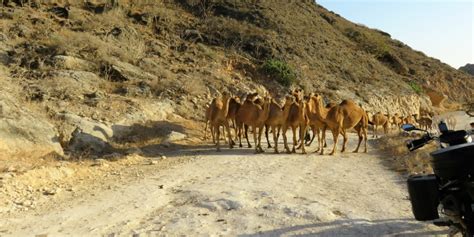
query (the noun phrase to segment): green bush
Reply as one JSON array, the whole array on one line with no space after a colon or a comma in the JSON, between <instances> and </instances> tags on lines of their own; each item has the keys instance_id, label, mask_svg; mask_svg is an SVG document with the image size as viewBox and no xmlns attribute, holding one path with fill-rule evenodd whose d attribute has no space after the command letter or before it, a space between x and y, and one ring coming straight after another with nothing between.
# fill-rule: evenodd
<instances>
[{"instance_id":1,"label":"green bush","mask_svg":"<svg viewBox=\"0 0 474 237\"><path fill-rule=\"evenodd\" d=\"M292 85L295 81L296 79L296 74L292 68L285 62L277 59L268 59L263 65L263 71L270 76L275 78L279 84L284 85L282 86L288 87Z\"/></svg>"},{"instance_id":2,"label":"green bush","mask_svg":"<svg viewBox=\"0 0 474 237\"><path fill-rule=\"evenodd\" d=\"M415 93L420 94L424 91L423 90L420 85L419 85L414 81L410 81L408 84L413 90Z\"/></svg>"}]
</instances>

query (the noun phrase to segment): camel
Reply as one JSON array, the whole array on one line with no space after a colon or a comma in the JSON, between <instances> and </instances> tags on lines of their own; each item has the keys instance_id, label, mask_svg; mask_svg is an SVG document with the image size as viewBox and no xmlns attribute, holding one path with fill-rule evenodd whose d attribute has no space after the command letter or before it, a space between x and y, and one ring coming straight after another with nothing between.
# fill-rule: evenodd
<instances>
[{"instance_id":1,"label":"camel","mask_svg":"<svg viewBox=\"0 0 474 237\"><path fill-rule=\"evenodd\" d=\"M367 113L360 107L351 100L344 100L338 105L332 108L328 111L326 119L324 121L325 125L323 129L323 141L325 138L325 129L328 128L330 129L333 135L334 144L333 145L333 149L330 153L330 155L334 155L338 141L338 137L340 133L342 134L344 139L343 146L341 152L344 152L347 142L347 130L353 128L357 131L359 139L357 147L353 152L358 152L361 143L364 138L365 147L364 152L367 152L367 134L368 120ZM322 146L321 150L321 154L324 154L324 149Z\"/></svg>"},{"instance_id":2,"label":"camel","mask_svg":"<svg viewBox=\"0 0 474 237\"><path fill-rule=\"evenodd\" d=\"M223 96L218 97L211 103L210 110L211 110L210 115L211 133L213 130L216 134L216 143L217 151L220 151L220 131L219 127L223 125L227 132L229 143L231 150L233 147L229 125L227 117L228 112L229 108L229 103L231 96L229 93L225 92L221 95Z\"/></svg>"},{"instance_id":3,"label":"camel","mask_svg":"<svg viewBox=\"0 0 474 237\"><path fill-rule=\"evenodd\" d=\"M403 123L405 124L409 124L416 125L416 114L412 115L409 115L403 118Z\"/></svg>"},{"instance_id":4,"label":"camel","mask_svg":"<svg viewBox=\"0 0 474 237\"><path fill-rule=\"evenodd\" d=\"M268 135L269 132L269 128L268 124L266 124L264 125L265 129L265 137L267 142L267 146L268 148L272 148L272 147L269 140ZM263 107L264 101L262 98L258 97L253 100L254 103L259 105Z\"/></svg>"},{"instance_id":5,"label":"camel","mask_svg":"<svg viewBox=\"0 0 474 237\"><path fill-rule=\"evenodd\" d=\"M210 125L211 119L211 107L215 106L216 100L216 98L214 98L209 105L206 106L205 117L205 121L204 136L204 140L207 140L207 128L209 127L210 129L212 140L212 141L215 145L215 133L214 128ZM208 125L209 123L209 126Z\"/></svg>"},{"instance_id":6,"label":"camel","mask_svg":"<svg viewBox=\"0 0 474 237\"><path fill-rule=\"evenodd\" d=\"M239 115L239 112L241 110L242 106L249 106L254 103L254 101L258 99L258 94L256 91L255 93L247 94L243 103L240 104L239 108L236 113L235 116L236 128L235 126L236 132L236 139L239 139L240 141L239 147L242 147L241 138L240 140L241 132L242 132L241 129L239 131L238 121L238 117L240 116L244 116L242 111ZM248 139L248 125L244 124L243 123L244 133L249 149L250 148L252 147Z\"/></svg>"},{"instance_id":7,"label":"camel","mask_svg":"<svg viewBox=\"0 0 474 237\"><path fill-rule=\"evenodd\" d=\"M446 124L447 124L449 129L451 130L455 130L455 129L457 122L456 118L452 115L448 115L450 116L446 117Z\"/></svg>"},{"instance_id":8,"label":"camel","mask_svg":"<svg viewBox=\"0 0 474 237\"><path fill-rule=\"evenodd\" d=\"M432 129L432 124L433 122L431 118L427 117L422 117L416 122L419 124L421 129L430 130Z\"/></svg>"},{"instance_id":9,"label":"camel","mask_svg":"<svg viewBox=\"0 0 474 237\"><path fill-rule=\"evenodd\" d=\"M217 98L214 98L209 105L206 106L205 117L204 139L205 140L207 140L207 132L208 124L210 124L211 118L211 109L214 105L215 107L216 99ZM213 127L211 126L209 126L213 143L215 144L216 143L215 138L215 132ZM223 128L223 134L225 138L225 128ZM234 146L235 144L233 140L230 141ZM230 103L235 98L233 97L232 97ZM227 117L229 118L229 114ZM235 125L235 122L234 123Z\"/></svg>"},{"instance_id":10,"label":"camel","mask_svg":"<svg viewBox=\"0 0 474 237\"><path fill-rule=\"evenodd\" d=\"M268 125L272 132L273 136L274 145L274 149L275 153L279 154L278 147L278 140L280 132L282 127L285 123L289 113L291 105L294 103L294 98L291 96L287 96L286 95L284 104L282 108L278 103L276 103L273 99L270 105L270 110L268 118L265 123L266 127ZM267 132L266 135L268 134Z\"/></svg>"},{"instance_id":11,"label":"camel","mask_svg":"<svg viewBox=\"0 0 474 237\"><path fill-rule=\"evenodd\" d=\"M372 120L371 121L373 124L373 137L376 138L378 137L377 132L378 126L382 126L384 130L385 135L386 134L388 133L389 121L388 116L385 115L380 112L378 112L372 116Z\"/></svg>"},{"instance_id":12,"label":"camel","mask_svg":"<svg viewBox=\"0 0 474 237\"><path fill-rule=\"evenodd\" d=\"M240 98L236 96L235 96L231 98L229 102L229 110L227 115L227 119L232 123L234 129L235 135L235 139L237 139L238 138L237 133L236 119L236 115L238 110L242 104L240 101Z\"/></svg>"},{"instance_id":13,"label":"camel","mask_svg":"<svg viewBox=\"0 0 474 237\"><path fill-rule=\"evenodd\" d=\"M241 147L241 136L242 126L246 125L252 128L253 132L256 153L263 152L260 141L261 141L261 137L265 123L268 118L270 109L271 99L270 97L265 97L262 107L258 104L257 104L250 100L246 100L242 106L239 109L236 116L236 120L238 129L239 141ZM258 137L256 136L258 132Z\"/></svg>"},{"instance_id":14,"label":"camel","mask_svg":"<svg viewBox=\"0 0 474 237\"><path fill-rule=\"evenodd\" d=\"M399 129L401 129L401 125L403 124L403 120L399 115L398 113L395 113L394 116L392 116L391 120L392 126L394 125Z\"/></svg>"},{"instance_id":15,"label":"camel","mask_svg":"<svg viewBox=\"0 0 474 237\"><path fill-rule=\"evenodd\" d=\"M333 107L337 105L333 103L328 104L327 106L323 106L323 99L321 95L311 94L308 101L307 108L307 113L309 120L309 126L313 132L313 136L309 144L311 144L317 134L318 140L318 149L314 152L318 152L322 146L326 146L326 142L321 140L320 134L320 130L322 130L324 126L324 121L326 118L328 111Z\"/></svg>"},{"instance_id":16,"label":"camel","mask_svg":"<svg viewBox=\"0 0 474 237\"><path fill-rule=\"evenodd\" d=\"M288 117L282 127L284 141L284 145L287 153L296 153L296 146L298 142L296 135L296 129L299 128L299 137L300 145L298 146L302 148L302 154L306 154L304 143L304 139L309 121L309 120L306 114L306 103L301 98L297 99L295 98L296 101L290 105ZM293 147L291 151L288 146L286 132L291 126L293 134Z\"/></svg>"}]
</instances>

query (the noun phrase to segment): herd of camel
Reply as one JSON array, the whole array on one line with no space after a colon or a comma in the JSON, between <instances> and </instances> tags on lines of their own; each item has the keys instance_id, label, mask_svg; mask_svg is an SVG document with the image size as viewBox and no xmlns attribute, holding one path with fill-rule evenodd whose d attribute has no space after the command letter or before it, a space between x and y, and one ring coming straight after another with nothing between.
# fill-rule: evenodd
<instances>
[{"instance_id":1,"label":"herd of camel","mask_svg":"<svg viewBox=\"0 0 474 237\"><path fill-rule=\"evenodd\" d=\"M279 103L266 94L262 98L257 93L247 94L243 99L225 92L213 99L210 105L206 107L205 116L206 125L204 131L204 139L207 139L208 123L210 128L213 142L220 152L221 128L224 127L223 136L227 133L227 141L231 149L235 145L231 133L231 125L241 148L243 131L249 148L251 147L247 134L248 128L252 129L256 153L263 152L260 141L264 128L269 149L272 147L268 138L268 131L272 132L275 153L279 153L278 146L278 140L281 132L284 142L284 147L287 153L294 153L301 148L303 154L307 153L304 147L310 145L317 134L318 140L318 147L316 151L324 155L325 139L325 132L328 128L333 134L333 148L330 155L335 153L339 135L343 135L343 143L341 152L345 151L347 140L347 133L351 128L356 131L359 139L357 147L353 152L358 152L362 141L364 141L364 152L367 152L367 133L369 124L374 126L374 137L378 137L377 132L378 127L383 127L385 134L394 127L398 128L405 123L418 124L423 128L430 129L432 122L429 117L423 117L418 120L416 115L410 115L402 117L397 114L392 116L379 112L372 115L366 111L352 100L344 100L339 104L332 103L324 104L322 96L314 93L305 96L302 90L297 89L291 91L284 99L283 103ZM289 149L286 132L291 127L293 134L293 148ZM307 132L310 128L313 133L312 138L308 139ZM297 130L299 130L299 138L297 139Z\"/></svg>"}]
</instances>

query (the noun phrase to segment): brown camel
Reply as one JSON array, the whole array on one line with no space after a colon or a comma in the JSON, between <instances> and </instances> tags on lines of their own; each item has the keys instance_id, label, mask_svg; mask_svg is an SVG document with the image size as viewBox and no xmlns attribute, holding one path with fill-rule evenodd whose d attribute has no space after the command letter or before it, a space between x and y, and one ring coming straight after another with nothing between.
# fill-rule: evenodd
<instances>
[{"instance_id":1,"label":"brown camel","mask_svg":"<svg viewBox=\"0 0 474 237\"><path fill-rule=\"evenodd\" d=\"M239 109L236 116L236 120L238 129L239 141L241 147L241 132L244 125L250 126L253 132L255 147L256 152L263 152L260 142L261 140L261 136L265 122L268 118L270 109L271 97L266 97L263 103L263 107L257 104L252 101L246 101Z\"/></svg>"},{"instance_id":2,"label":"brown camel","mask_svg":"<svg viewBox=\"0 0 474 237\"><path fill-rule=\"evenodd\" d=\"M431 118L427 117L422 117L416 122L419 124L421 129L430 130L432 129L432 124L433 122Z\"/></svg>"},{"instance_id":3,"label":"brown camel","mask_svg":"<svg viewBox=\"0 0 474 237\"><path fill-rule=\"evenodd\" d=\"M341 152L344 152L347 142L347 130L353 128L357 131L359 139L357 147L353 152L358 152L361 143L364 138L365 147L364 152L367 152L367 134L368 120L367 113L360 107L351 100L344 100L338 105L334 107L329 110L326 118L324 121L325 125L323 131L323 141L325 138L325 129L328 128L330 129L333 135L334 144L333 145L333 149L329 155L333 155L335 152L338 140L338 137L340 133L342 134L344 139L343 146ZM321 154L324 154L324 149L322 146L321 150Z\"/></svg>"},{"instance_id":4,"label":"brown camel","mask_svg":"<svg viewBox=\"0 0 474 237\"><path fill-rule=\"evenodd\" d=\"M451 115L450 115L446 118L446 122L450 130L455 130L456 128L457 120L455 116Z\"/></svg>"},{"instance_id":5,"label":"brown camel","mask_svg":"<svg viewBox=\"0 0 474 237\"><path fill-rule=\"evenodd\" d=\"M214 98L209 105L206 106L205 117L204 139L205 140L207 140L207 132L208 124L210 124L211 116L211 108L215 106L216 100L216 98ZM211 126L209 126L212 139L212 141L214 144L216 143L215 138L215 132L213 127ZM224 136L225 137L225 130L224 126L222 131ZM229 141L234 145L235 145L235 142L233 140ZM230 101L230 102L232 101L234 97L232 97ZM229 117L228 115L227 117Z\"/></svg>"},{"instance_id":6,"label":"brown camel","mask_svg":"<svg viewBox=\"0 0 474 237\"><path fill-rule=\"evenodd\" d=\"M328 104L327 106L323 106L323 99L321 95L315 94L311 94L308 101L307 108L307 112L309 120L309 126L313 132L313 136L309 144L311 144L317 134L318 140L318 149L314 152L318 152L322 146L326 146L326 142L321 140L320 134L320 130L322 130L324 126L324 121L326 118L328 111L333 107L337 105L333 103Z\"/></svg>"},{"instance_id":7,"label":"brown camel","mask_svg":"<svg viewBox=\"0 0 474 237\"><path fill-rule=\"evenodd\" d=\"M237 131L236 139L239 139L240 145L239 143L239 147L242 147L241 138L240 140L241 133L242 131L237 128L239 127L238 124L239 124L238 119L239 116L242 117L244 112L240 112L240 116L239 113L239 112L243 106L246 107L248 107L255 103L256 100L259 104L260 103L258 94L256 91L255 93L247 94L244 101L239 107L236 114L236 133ZM248 136L248 125L244 124L243 123L244 133L248 145L248 149L252 147L249 141Z\"/></svg>"},{"instance_id":8,"label":"brown camel","mask_svg":"<svg viewBox=\"0 0 474 237\"><path fill-rule=\"evenodd\" d=\"M238 110L242 104L240 101L240 98L236 96L234 96L230 99L229 104L229 110L227 115L227 119L231 122L234 129L235 139L237 139L238 138L237 133L236 119L236 115Z\"/></svg>"},{"instance_id":9,"label":"brown camel","mask_svg":"<svg viewBox=\"0 0 474 237\"><path fill-rule=\"evenodd\" d=\"M403 118L403 123L405 124L409 124L416 125L416 114L414 115L409 115Z\"/></svg>"},{"instance_id":10,"label":"brown camel","mask_svg":"<svg viewBox=\"0 0 474 237\"><path fill-rule=\"evenodd\" d=\"M285 122L282 127L284 141L284 145L287 153L296 153L296 148L298 141L296 137L296 131L299 127L299 132L300 145L298 146L302 148L302 154L306 154L304 143L304 139L309 121L309 120L306 114L306 103L300 97L299 102L292 103L290 106L290 110L287 118ZM291 151L288 146L286 132L291 126L293 134L293 147Z\"/></svg>"},{"instance_id":11,"label":"brown camel","mask_svg":"<svg viewBox=\"0 0 474 237\"><path fill-rule=\"evenodd\" d=\"M378 126L382 126L384 130L385 135L386 134L388 133L389 121L388 116L385 115L380 112L378 112L372 116L372 120L371 121L373 124L373 137L376 138L378 137L377 132Z\"/></svg>"},{"instance_id":12,"label":"brown camel","mask_svg":"<svg viewBox=\"0 0 474 237\"><path fill-rule=\"evenodd\" d=\"M270 148L271 148L271 146L268 136L269 131L269 127L268 124L266 124L264 125L265 129L265 136L267 143L267 147ZM253 101L254 103L259 105L262 106L263 106L264 102L264 99L260 98L261 97L256 97Z\"/></svg>"},{"instance_id":13,"label":"brown camel","mask_svg":"<svg viewBox=\"0 0 474 237\"><path fill-rule=\"evenodd\" d=\"M401 125L403 124L403 120L398 113L395 113L391 120L392 126L394 125L399 129L401 129Z\"/></svg>"},{"instance_id":14,"label":"brown camel","mask_svg":"<svg viewBox=\"0 0 474 237\"><path fill-rule=\"evenodd\" d=\"M205 121L204 136L204 140L207 140L207 128L209 127L213 143L215 144L216 143L215 138L215 133L214 128L210 125L211 119L211 109L214 105L215 107L216 99L217 98L214 98L209 105L206 106L205 117ZM209 126L208 125L209 123Z\"/></svg>"},{"instance_id":15,"label":"brown camel","mask_svg":"<svg viewBox=\"0 0 474 237\"><path fill-rule=\"evenodd\" d=\"M282 108L278 103L276 103L273 99L270 105L270 110L268 118L266 122L265 121L266 126L270 127L271 130L273 135L274 147L275 153L279 153L278 148L278 141L280 132L282 127L285 123L289 113L291 105L294 103L294 98L291 96L286 96L284 104Z\"/></svg>"},{"instance_id":16,"label":"brown camel","mask_svg":"<svg viewBox=\"0 0 474 237\"><path fill-rule=\"evenodd\" d=\"M217 151L220 151L220 131L219 127L223 125L227 132L229 143L230 148L234 148L233 147L229 125L227 118L228 111L229 107L229 102L231 97L229 93L225 92L221 96L216 98L210 106L211 110L210 115L210 123L212 128L216 134L216 141Z\"/></svg>"}]
</instances>

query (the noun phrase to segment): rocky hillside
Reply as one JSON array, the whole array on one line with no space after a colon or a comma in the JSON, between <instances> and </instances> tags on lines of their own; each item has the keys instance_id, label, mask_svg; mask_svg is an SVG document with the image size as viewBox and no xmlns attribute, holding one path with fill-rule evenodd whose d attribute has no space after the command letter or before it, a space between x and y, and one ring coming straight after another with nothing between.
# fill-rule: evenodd
<instances>
[{"instance_id":1,"label":"rocky hillside","mask_svg":"<svg viewBox=\"0 0 474 237\"><path fill-rule=\"evenodd\" d=\"M432 109L430 99L438 106L467 102L473 94L474 78L391 38L388 33L352 23L309 0L296 2L208 0L170 0L153 3L149 1L78 1L65 5L60 1L23 1L4 1L0 13L0 80L2 84L0 96L0 151L7 156L23 151L30 155L41 156L50 152L62 154L64 150L80 148L86 155L95 152L101 153L129 145L142 146L146 143L160 143L157 137L175 132L183 133L190 124L178 126L160 121L202 121L204 106L218 91L227 90L239 95L251 91L268 92L276 97L283 96L290 88L300 87L308 91L321 93L331 102L351 97L369 110L408 114ZM86 146L91 140L96 142L93 147ZM39 153L35 150L39 146L44 152Z\"/></svg>"},{"instance_id":2,"label":"rocky hillside","mask_svg":"<svg viewBox=\"0 0 474 237\"><path fill-rule=\"evenodd\" d=\"M466 64L466 65L459 68L459 70L460 70L474 76L474 64L469 64L470 63Z\"/></svg>"}]
</instances>

